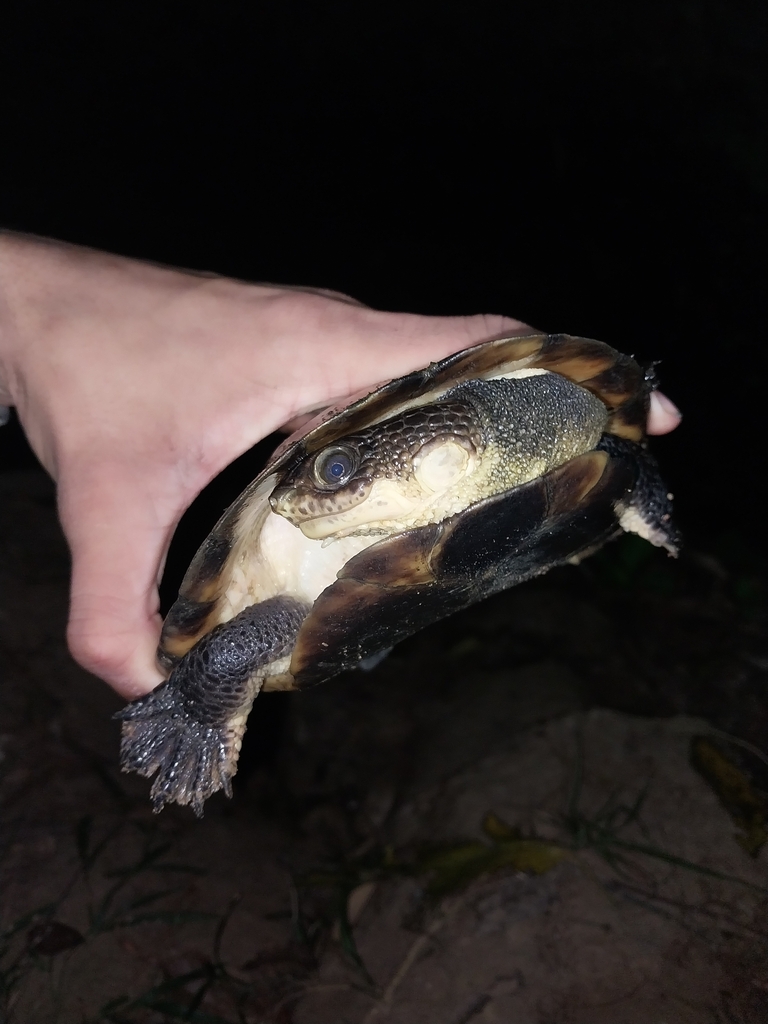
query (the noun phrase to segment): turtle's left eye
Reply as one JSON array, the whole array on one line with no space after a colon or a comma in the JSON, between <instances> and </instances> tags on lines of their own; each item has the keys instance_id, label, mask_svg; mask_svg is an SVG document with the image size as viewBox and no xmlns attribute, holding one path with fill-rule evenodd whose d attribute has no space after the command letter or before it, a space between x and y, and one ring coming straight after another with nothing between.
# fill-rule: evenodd
<instances>
[{"instance_id":1,"label":"turtle's left eye","mask_svg":"<svg viewBox=\"0 0 768 1024\"><path fill-rule=\"evenodd\" d=\"M356 459L351 451L341 448L331 448L321 453L316 457L313 468L316 481L323 488L334 488L344 485L352 476L356 468Z\"/></svg>"}]
</instances>

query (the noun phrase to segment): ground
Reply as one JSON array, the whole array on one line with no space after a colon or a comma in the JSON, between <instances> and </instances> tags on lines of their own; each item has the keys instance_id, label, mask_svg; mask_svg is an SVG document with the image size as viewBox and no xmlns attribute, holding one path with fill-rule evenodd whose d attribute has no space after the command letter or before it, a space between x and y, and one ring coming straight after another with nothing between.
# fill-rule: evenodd
<instances>
[{"instance_id":1,"label":"ground","mask_svg":"<svg viewBox=\"0 0 768 1024\"><path fill-rule=\"evenodd\" d=\"M178 807L151 814L147 781L117 771L119 699L72 663L63 644L69 562L56 519L51 485L41 473L23 470L0 477L1 828L0 833L0 1019L12 1024L223 1022L258 1024L650 1024L760 1024L768 1018L766 827L766 617L760 570L736 543L715 552L691 547L677 564L639 542L618 543L580 567L558 570L423 632L369 673L351 673L303 694L259 697L233 799L213 798L202 822Z\"/></svg>"}]
</instances>

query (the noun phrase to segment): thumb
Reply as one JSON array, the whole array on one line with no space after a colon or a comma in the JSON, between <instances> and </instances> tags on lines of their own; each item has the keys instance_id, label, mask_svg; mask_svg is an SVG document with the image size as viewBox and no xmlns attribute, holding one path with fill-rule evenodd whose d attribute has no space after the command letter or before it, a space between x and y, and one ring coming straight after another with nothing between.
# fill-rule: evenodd
<instances>
[{"instance_id":1,"label":"thumb","mask_svg":"<svg viewBox=\"0 0 768 1024\"><path fill-rule=\"evenodd\" d=\"M76 465L62 468L59 489L59 515L73 555L68 641L72 656L87 669L102 678L127 699L134 698L154 688L162 679L154 658L161 625L157 583L178 510L168 499L163 507L163 491L151 486L147 475L113 460L84 458Z\"/></svg>"}]
</instances>

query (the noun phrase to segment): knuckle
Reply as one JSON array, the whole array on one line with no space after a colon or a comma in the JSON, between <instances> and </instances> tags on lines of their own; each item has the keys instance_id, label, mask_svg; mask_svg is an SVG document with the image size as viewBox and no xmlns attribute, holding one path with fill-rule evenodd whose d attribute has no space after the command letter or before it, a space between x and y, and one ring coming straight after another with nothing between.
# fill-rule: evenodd
<instances>
[{"instance_id":1,"label":"knuckle","mask_svg":"<svg viewBox=\"0 0 768 1024\"><path fill-rule=\"evenodd\" d=\"M466 318L467 334L474 338L492 338L526 326L519 321L499 314L478 314Z\"/></svg>"}]
</instances>

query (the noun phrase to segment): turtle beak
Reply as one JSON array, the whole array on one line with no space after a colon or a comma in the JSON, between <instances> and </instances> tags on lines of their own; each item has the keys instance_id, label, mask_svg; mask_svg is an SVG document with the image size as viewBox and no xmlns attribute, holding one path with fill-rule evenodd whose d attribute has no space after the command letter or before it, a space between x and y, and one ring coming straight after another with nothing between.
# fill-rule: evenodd
<instances>
[{"instance_id":1,"label":"turtle beak","mask_svg":"<svg viewBox=\"0 0 768 1024\"><path fill-rule=\"evenodd\" d=\"M333 514L318 514L318 510L310 509L311 499L301 494L297 488L287 486L276 488L269 499L272 511L289 521L293 526L299 528L309 539L323 539L342 530L344 525L343 518Z\"/></svg>"},{"instance_id":2,"label":"turtle beak","mask_svg":"<svg viewBox=\"0 0 768 1024\"><path fill-rule=\"evenodd\" d=\"M295 525L299 525L296 517L295 512L297 504L298 494L295 487L276 487L270 496L269 500L272 511L287 519Z\"/></svg>"}]
</instances>

